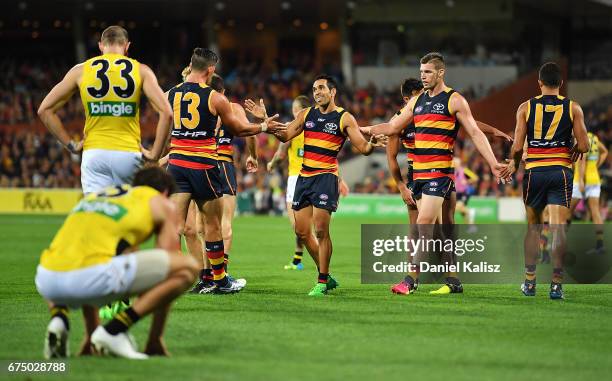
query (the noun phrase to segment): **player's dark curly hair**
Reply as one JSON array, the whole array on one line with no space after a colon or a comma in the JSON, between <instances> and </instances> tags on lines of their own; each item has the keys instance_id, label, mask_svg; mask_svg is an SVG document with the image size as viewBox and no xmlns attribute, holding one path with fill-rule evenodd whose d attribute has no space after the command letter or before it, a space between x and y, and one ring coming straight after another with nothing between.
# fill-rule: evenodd
<instances>
[{"instance_id":1,"label":"player's dark curly hair","mask_svg":"<svg viewBox=\"0 0 612 381\"><path fill-rule=\"evenodd\" d=\"M423 89L423 85L421 81L417 79L413 78L409 78L404 80L401 86L401 95L404 97L409 97L413 92L422 90Z\"/></svg>"},{"instance_id":2,"label":"player's dark curly hair","mask_svg":"<svg viewBox=\"0 0 612 381\"><path fill-rule=\"evenodd\" d=\"M177 189L176 184L173 178L169 173L157 166L148 166L137 171L134 177L132 184L134 186L148 186L155 189L160 192L168 191L169 194L175 193Z\"/></svg>"},{"instance_id":3,"label":"player's dark curly hair","mask_svg":"<svg viewBox=\"0 0 612 381\"><path fill-rule=\"evenodd\" d=\"M222 77L215 73L213 73L209 81L209 86L216 91L221 92L223 92L225 89L224 85L224 81Z\"/></svg>"}]
</instances>

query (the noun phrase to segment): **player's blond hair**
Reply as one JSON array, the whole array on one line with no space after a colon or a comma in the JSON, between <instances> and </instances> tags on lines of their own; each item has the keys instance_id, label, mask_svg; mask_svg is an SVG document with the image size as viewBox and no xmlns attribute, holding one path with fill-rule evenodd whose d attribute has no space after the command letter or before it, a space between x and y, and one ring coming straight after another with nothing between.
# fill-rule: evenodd
<instances>
[{"instance_id":1,"label":"player's blond hair","mask_svg":"<svg viewBox=\"0 0 612 381\"><path fill-rule=\"evenodd\" d=\"M310 107L311 103L310 99L306 96L304 95L300 95L296 97L293 102L297 102L300 106L301 110L302 109L309 107Z\"/></svg>"},{"instance_id":2,"label":"player's blond hair","mask_svg":"<svg viewBox=\"0 0 612 381\"><path fill-rule=\"evenodd\" d=\"M113 25L108 27L102 32L100 41L104 45L110 46L111 45L125 45L129 42L128 33L126 29L117 25Z\"/></svg>"},{"instance_id":3,"label":"player's blond hair","mask_svg":"<svg viewBox=\"0 0 612 381\"><path fill-rule=\"evenodd\" d=\"M185 81L187 76L191 73L191 68L188 66L184 68L181 73L182 80Z\"/></svg>"}]
</instances>

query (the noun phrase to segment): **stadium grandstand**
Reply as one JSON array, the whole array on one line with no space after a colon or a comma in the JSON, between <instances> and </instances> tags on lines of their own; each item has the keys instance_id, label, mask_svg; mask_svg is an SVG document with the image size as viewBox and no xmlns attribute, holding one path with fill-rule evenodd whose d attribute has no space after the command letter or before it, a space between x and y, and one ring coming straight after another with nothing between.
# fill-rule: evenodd
<instances>
[{"instance_id":1,"label":"stadium grandstand","mask_svg":"<svg viewBox=\"0 0 612 381\"><path fill-rule=\"evenodd\" d=\"M324 72L337 77L342 85L338 104L354 113L362 125L388 120L402 105L398 86L405 77L418 77L418 57L432 45L443 52L449 65L449 82L473 104L475 117L511 134L514 127L513 107L534 92L533 77L539 64L547 60L560 59L566 69L562 92L583 104L587 126L608 147L612 142L612 89L605 68L611 67L607 53L610 33L606 23L610 9L604 1L564 2L549 14L554 1L440 1L418 6L402 1L386 1L380 6L375 1L350 1L316 2L316 7L297 1L269 1L260 6L253 3L228 1L148 1L146 16L141 13L142 1L123 2L121 6L122 18L115 17L117 1L58 1L51 16L47 11L43 1L15 1L0 21L0 37L11 56L3 56L0 66L3 75L0 85L0 185L4 187L79 187L78 157L62 151L37 120L36 109L47 92L74 63L96 54L101 29L114 23L125 26L133 43L130 54L151 66L158 75L162 89L167 90L180 80L180 72L192 46L204 43L221 53L220 71L228 86L228 95L234 102L262 95L272 113L279 113L284 120L289 120L292 99L299 94L308 94L311 81L319 73ZM241 190L249 190L267 202L259 210L283 212L283 176L267 174L264 167L255 175L247 174L243 164L238 176ZM479 196L516 196L520 194L517 183L500 187L488 177L486 167L470 142L460 139L456 148L457 155L480 177L472 192ZM348 178L351 191L358 193L397 193L397 188L382 162L374 157L362 163L363 172ZM84 115L80 100L74 96L60 113L76 135L82 130ZM145 145L150 139L155 113L145 104L140 114ZM278 143L272 138L260 136L258 142L262 163L270 160ZM601 169L603 177L602 207L607 208L611 159ZM559 31L527 44L523 42L543 29L542 18L546 19L549 30ZM495 140L494 148L498 157L507 156L510 144ZM354 158L350 146L346 145L338 158L344 163ZM244 143L237 138L238 152L236 163L244 163ZM431 21L436 21L435 32L421 39ZM188 11L193 8L208 10L198 17ZM560 27L568 22L571 28Z\"/></svg>"}]
</instances>

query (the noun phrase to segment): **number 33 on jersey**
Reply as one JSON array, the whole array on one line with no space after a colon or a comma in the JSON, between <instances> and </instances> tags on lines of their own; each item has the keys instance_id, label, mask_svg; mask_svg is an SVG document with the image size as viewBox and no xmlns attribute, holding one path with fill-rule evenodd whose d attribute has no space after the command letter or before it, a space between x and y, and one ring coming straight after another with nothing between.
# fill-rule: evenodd
<instances>
[{"instance_id":1,"label":"number 33 on jersey","mask_svg":"<svg viewBox=\"0 0 612 381\"><path fill-rule=\"evenodd\" d=\"M83 72L79 89L86 115L86 119L84 132L86 137L84 149L101 149L140 152L139 106L142 87L142 80L140 74L140 65L138 61L119 54L105 54L87 60L83 65Z\"/></svg>"}]
</instances>

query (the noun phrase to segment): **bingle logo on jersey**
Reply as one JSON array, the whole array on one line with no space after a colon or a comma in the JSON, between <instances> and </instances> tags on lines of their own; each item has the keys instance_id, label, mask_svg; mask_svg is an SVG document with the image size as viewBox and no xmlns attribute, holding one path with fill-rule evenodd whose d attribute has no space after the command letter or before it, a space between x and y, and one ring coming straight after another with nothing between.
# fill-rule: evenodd
<instances>
[{"instance_id":1,"label":"bingle logo on jersey","mask_svg":"<svg viewBox=\"0 0 612 381\"><path fill-rule=\"evenodd\" d=\"M308 128L314 128L315 125L314 122L310 121L308 121L305 123L305 127Z\"/></svg>"},{"instance_id":2,"label":"bingle logo on jersey","mask_svg":"<svg viewBox=\"0 0 612 381\"><path fill-rule=\"evenodd\" d=\"M136 103L132 102L123 102L103 101L98 102L87 102L89 114L92 116L103 116L126 117L132 117L136 115L137 108Z\"/></svg>"},{"instance_id":3,"label":"bingle logo on jersey","mask_svg":"<svg viewBox=\"0 0 612 381\"><path fill-rule=\"evenodd\" d=\"M440 111L444 110L445 106L444 105L440 103L435 103L437 104L434 104L432 108L433 108L434 111Z\"/></svg>"}]
</instances>

